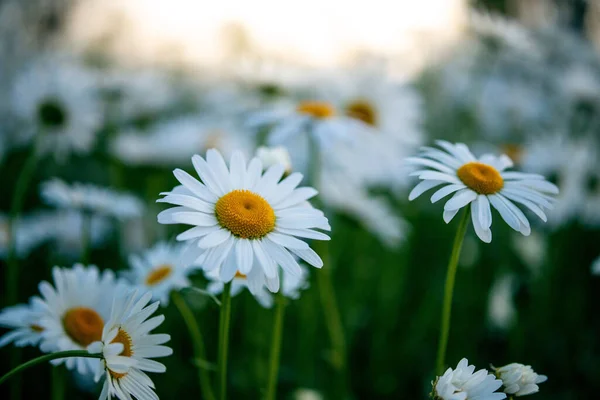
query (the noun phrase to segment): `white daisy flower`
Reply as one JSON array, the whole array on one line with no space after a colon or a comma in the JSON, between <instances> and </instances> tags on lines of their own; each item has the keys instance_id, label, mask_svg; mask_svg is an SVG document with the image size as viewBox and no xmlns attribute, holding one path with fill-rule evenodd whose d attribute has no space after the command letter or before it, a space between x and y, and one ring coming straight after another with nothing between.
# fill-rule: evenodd
<instances>
[{"instance_id":1,"label":"white daisy flower","mask_svg":"<svg viewBox=\"0 0 600 400\"><path fill-rule=\"evenodd\" d=\"M131 400L131 396L141 400L159 399L153 390L154 384L145 372L161 373L166 371L166 366L152 359L172 355L172 348L162 345L170 340L170 334L155 334L149 333L164 321L164 315L155 316L148 319L159 307L158 301L148 305L152 298L152 294L148 292L140 298L135 290L130 292L125 296L116 296L113 301L110 318L102 331L101 340L91 343L88 348L89 353L102 353L104 357L96 370L96 382L105 374L105 381L99 399L103 400L115 397L121 400Z\"/></svg>"},{"instance_id":2,"label":"white daisy flower","mask_svg":"<svg viewBox=\"0 0 600 400\"><path fill-rule=\"evenodd\" d=\"M498 400L507 398L505 393L497 393L496 390L502 386L502 381L496 378L485 369L479 370L476 373L474 365L468 365L468 360L464 357L458 364L456 369L448 368L443 375L437 378L433 385L434 387L433 394L435 400Z\"/></svg>"},{"instance_id":3,"label":"white daisy flower","mask_svg":"<svg viewBox=\"0 0 600 400\"><path fill-rule=\"evenodd\" d=\"M181 256L185 245L181 244L173 244L165 242L160 242L140 255L130 255L129 262L132 269L125 274L129 281L134 285L145 292L149 291L153 294L153 299L160 301L162 305L168 305L170 292L191 285L188 276L191 270L188 265L182 263Z\"/></svg>"},{"instance_id":4,"label":"white daisy flower","mask_svg":"<svg viewBox=\"0 0 600 400\"><path fill-rule=\"evenodd\" d=\"M44 314L39 320L38 324L42 329L42 339L40 347L42 351L49 352L86 349L92 342L100 340L105 321L110 317L110 305L115 292L122 289L122 283L116 281L113 271L106 270L101 273L94 265L86 267L77 263L72 269L54 267L52 272L55 287L45 281L40 283L39 288L42 298L40 305ZM52 361L56 364L65 363L68 369L76 369L79 373L84 374L95 369L99 361L91 358L68 358Z\"/></svg>"},{"instance_id":5,"label":"white daisy flower","mask_svg":"<svg viewBox=\"0 0 600 400\"><path fill-rule=\"evenodd\" d=\"M97 213L115 217L122 220L141 216L144 208L142 201L133 195L118 192L111 189L97 186L92 184L74 183L70 185L57 178L41 183L41 195L44 202L55 207L64 208L77 209L93 213Z\"/></svg>"},{"instance_id":6,"label":"white daisy flower","mask_svg":"<svg viewBox=\"0 0 600 400\"><path fill-rule=\"evenodd\" d=\"M43 328L39 325L39 321L43 314L40 299L36 297L31 297L29 304L20 304L4 308L0 313L0 327L11 329L11 331L0 337L0 348L12 342L18 347L31 346L37 346L42 337Z\"/></svg>"},{"instance_id":7,"label":"white daisy flower","mask_svg":"<svg viewBox=\"0 0 600 400\"><path fill-rule=\"evenodd\" d=\"M517 363L512 363L505 366L495 369L495 373L498 378L501 379L504 386L504 392L511 395L518 396L522 396L536 393L540 390L538 384L547 381L547 376L543 375L539 375L533 370L531 366Z\"/></svg>"},{"instance_id":8,"label":"white daisy flower","mask_svg":"<svg viewBox=\"0 0 600 400\"><path fill-rule=\"evenodd\" d=\"M232 281L231 292L232 297L238 294L245 288L248 289L255 298L259 304L265 308L271 308L274 303L273 296L265 287L266 283L264 274L261 271L255 272L259 269L253 269L247 276L237 272ZM300 291L309 288L309 281L308 283L309 274L308 269L301 265L301 275L293 275L283 270L281 290L284 296L294 300L300 298ZM207 291L215 295L221 294L224 287L224 283L219 278L218 270L212 270L205 273L206 277L211 281L207 287Z\"/></svg>"},{"instance_id":9,"label":"white daisy flower","mask_svg":"<svg viewBox=\"0 0 600 400\"><path fill-rule=\"evenodd\" d=\"M271 291L278 292L279 284L277 264L292 274L299 274L301 269L293 254L319 269L323 264L319 256L303 241L296 237L323 240L329 240L328 236L313 229L331 230L328 221L322 212L311 207L306 201L318 193L315 189L308 187L296 188L302 178L301 173L293 173L280 182L285 171L281 164L272 165L263 175L261 161L254 157L247 166L241 151L232 155L229 169L219 151L210 148L207 152L206 160L196 154L191 160L203 184L183 170L176 169L173 174L183 186L179 186L158 201L179 206L161 212L158 216L159 223L168 224L180 223L195 226L177 236L178 240L195 242L197 247L186 254L186 259L193 261L202 254L199 261L206 271L220 269L220 278L225 282L231 281L237 272L247 275L255 268L261 268L265 274Z\"/></svg>"},{"instance_id":10,"label":"white daisy flower","mask_svg":"<svg viewBox=\"0 0 600 400\"><path fill-rule=\"evenodd\" d=\"M285 174L289 175L292 171L292 164L289 152L285 147L281 146L271 147L266 147L262 146L257 149L255 156L259 158L263 165L263 169L265 170L269 168L275 164L279 164L283 165L285 170Z\"/></svg>"},{"instance_id":11,"label":"white daisy flower","mask_svg":"<svg viewBox=\"0 0 600 400\"><path fill-rule=\"evenodd\" d=\"M103 117L103 108L97 94L97 81L96 76L79 64L60 58L41 58L23 70L14 83L11 103L14 115L25 125L22 131L25 138L42 133L40 146L43 153L53 153L58 160L62 161L71 153L88 154L95 143L97 132L101 125Z\"/></svg>"},{"instance_id":12,"label":"white daisy flower","mask_svg":"<svg viewBox=\"0 0 600 400\"><path fill-rule=\"evenodd\" d=\"M529 221L525 215L514 203L519 203L540 217L544 221L548 220L543 209L551 209L555 199L548 194L558 194L558 187L547 181L541 175L507 171L513 164L509 157L505 155L497 157L487 153L478 159L470 152L467 146L461 143L454 144L444 141L435 142L446 151L424 146L420 157L408 158L409 164L431 168L412 172L411 176L418 176L422 181L409 193L409 200L413 200L428 190L441 185L444 186L433 194L430 201L435 202L453 193L453 197L445 203L443 218L448 224L461 208L471 204L471 217L476 234L482 241L489 243L492 239L491 225L492 221L491 204L510 227L526 236L531 232Z\"/></svg>"}]
</instances>

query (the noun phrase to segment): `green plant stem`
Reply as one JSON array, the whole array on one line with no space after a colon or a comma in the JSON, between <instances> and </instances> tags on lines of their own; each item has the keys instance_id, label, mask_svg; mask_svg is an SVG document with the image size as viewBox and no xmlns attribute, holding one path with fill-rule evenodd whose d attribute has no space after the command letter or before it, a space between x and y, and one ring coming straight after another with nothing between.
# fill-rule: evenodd
<instances>
[{"instance_id":1,"label":"green plant stem","mask_svg":"<svg viewBox=\"0 0 600 400\"><path fill-rule=\"evenodd\" d=\"M65 380L63 368L62 366L53 366L51 369L52 373L51 374L52 383L51 381L51 400L63 400L65 397Z\"/></svg>"},{"instance_id":2,"label":"green plant stem","mask_svg":"<svg viewBox=\"0 0 600 400\"><path fill-rule=\"evenodd\" d=\"M276 306L273 327L270 356L269 379L268 378L267 390L265 400L275 400L278 378L280 358L284 317L285 315L286 299L283 295L281 290L276 294Z\"/></svg>"},{"instance_id":3,"label":"green plant stem","mask_svg":"<svg viewBox=\"0 0 600 400\"><path fill-rule=\"evenodd\" d=\"M346 361L346 343L344 330L339 309L335 295L334 287L331 278L331 270L332 266L330 262L329 243L324 241L313 242L315 249L322 259L324 263L324 268L316 274L316 278L320 296L321 304L323 310L325 322L329 336L332 348L331 360L332 364L340 373L344 373Z\"/></svg>"},{"instance_id":4,"label":"green plant stem","mask_svg":"<svg viewBox=\"0 0 600 400\"><path fill-rule=\"evenodd\" d=\"M440 327L440 334L436 366L436 373L439 377L443 374L445 366L445 359L448 341L451 319L451 310L454 286L456 273L460 254L470 215L470 207L466 207L464 211L457 230L449 262L447 271L441 320Z\"/></svg>"},{"instance_id":5,"label":"green plant stem","mask_svg":"<svg viewBox=\"0 0 600 400\"><path fill-rule=\"evenodd\" d=\"M231 310L231 282L227 282L224 286L222 297L220 313L219 330L218 362L219 382L220 391L219 394L221 400L226 400L227 378L227 359L228 351L229 333Z\"/></svg>"},{"instance_id":6,"label":"green plant stem","mask_svg":"<svg viewBox=\"0 0 600 400\"><path fill-rule=\"evenodd\" d=\"M91 260L92 226L92 219L93 217L91 213L87 211L81 211L82 224L81 229L81 242L82 246L81 251L81 263L85 265L89 264Z\"/></svg>"},{"instance_id":7,"label":"green plant stem","mask_svg":"<svg viewBox=\"0 0 600 400\"><path fill-rule=\"evenodd\" d=\"M194 347L194 356L196 360L206 362L206 355L203 337L199 326L192 311L189 307L180 293L173 290L172 295L173 302L178 309L186 325ZM205 400L214 400L216 399L210 380L208 372L204 367L197 363L199 383L202 395Z\"/></svg>"},{"instance_id":8,"label":"green plant stem","mask_svg":"<svg viewBox=\"0 0 600 400\"><path fill-rule=\"evenodd\" d=\"M13 376L27 369L36 365L50 361L56 359L71 357L77 357L96 358L100 359L104 357L100 354L91 354L84 350L71 350L67 351L57 352L38 357L32 360L26 362L18 366L7 373L0 378L0 385Z\"/></svg>"}]
</instances>

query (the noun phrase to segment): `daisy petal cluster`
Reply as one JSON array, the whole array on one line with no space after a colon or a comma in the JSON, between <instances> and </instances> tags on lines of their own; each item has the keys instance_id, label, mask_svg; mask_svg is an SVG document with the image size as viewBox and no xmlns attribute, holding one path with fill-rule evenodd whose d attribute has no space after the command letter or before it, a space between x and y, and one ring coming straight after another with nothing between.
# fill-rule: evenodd
<instances>
[{"instance_id":1,"label":"daisy petal cluster","mask_svg":"<svg viewBox=\"0 0 600 400\"><path fill-rule=\"evenodd\" d=\"M96 371L96 382L104 375L106 379L99 399L103 400L115 397L121 400L130 400L132 396L139 400L158 399L157 395L153 392L154 384L145 372L161 373L166 371L166 366L152 359L172 355L172 348L162 345L170 340L170 334L155 334L149 333L164 321L164 315L150 317L159 307L158 301L148 305L153 295L149 292L140 297L135 289L124 296L115 297L113 302L109 320L104 326L100 340L90 344L87 350L91 353L103 353L103 358Z\"/></svg>"},{"instance_id":2,"label":"daisy petal cluster","mask_svg":"<svg viewBox=\"0 0 600 400\"><path fill-rule=\"evenodd\" d=\"M18 347L31 346L37 346L42 339L43 328L39 324L39 318L43 315L39 298L35 297L30 300L29 304L20 304L7 307L0 312L0 327L11 329L11 331L0 337L0 348L12 342Z\"/></svg>"},{"instance_id":3,"label":"daisy petal cluster","mask_svg":"<svg viewBox=\"0 0 600 400\"><path fill-rule=\"evenodd\" d=\"M434 400L498 400L506 398L506 394L496 392L502 385L502 381L498 379L486 370L482 369L475 372L475 366L468 364L468 360L464 358L458 364L455 369L448 368L444 374L436 379L434 383L433 396Z\"/></svg>"},{"instance_id":4,"label":"daisy petal cluster","mask_svg":"<svg viewBox=\"0 0 600 400\"><path fill-rule=\"evenodd\" d=\"M504 392L511 395L522 396L536 393L540 390L538 385L548 380L547 376L538 374L533 370L531 366L518 363L512 363L505 366L495 369L495 373L498 378L502 380L504 388Z\"/></svg>"},{"instance_id":5,"label":"daisy petal cluster","mask_svg":"<svg viewBox=\"0 0 600 400\"><path fill-rule=\"evenodd\" d=\"M452 194L454 195L445 203L443 217L446 223L450 222L461 208L470 205L471 218L476 234L482 241L489 243L492 239L491 227L492 223L491 207L495 208L506 223L513 229L527 236L531 231L529 220L515 203L520 204L543 220L547 220L545 210L551 209L555 200L552 195L558 194L558 188L540 175L508 171L506 170L514 165L507 155L497 156L486 154L477 159L463 143L454 144L444 141L436 141L442 149L424 147L419 157L409 158L407 163L423 168L410 174L417 177L422 181L409 193L409 200L413 200L428 190L439 187L431 198L431 202L436 202Z\"/></svg>"},{"instance_id":6,"label":"daisy petal cluster","mask_svg":"<svg viewBox=\"0 0 600 400\"><path fill-rule=\"evenodd\" d=\"M51 180L41 184L41 196L46 203L55 207L77 209L112 216L119 219L127 219L141 216L144 208L143 203L136 197L130 194L120 193L110 189L90 184L75 183L71 185L57 178Z\"/></svg>"},{"instance_id":7,"label":"daisy petal cluster","mask_svg":"<svg viewBox=\"0 0 600 400\"><path fill-rule=\"evenodd\" d=\"M164 242L160 242L140 255L130 255L129 260L132 269L124 275L132 284L142 290L151 292L154 299L159 300L162 305L168 305L170 291L190 286L190 282L187 276L190 272L189 265L183 264L180 256L185 246L179 243L175 244Z\"/></svg>"},{"instance_id":8,"label":"daisy petal cluster","mask_svg":"<svg viewBox=\"0 0 600 400\"><path fill-rule=\"evenodd\" d=\"M322 212L309 205L306 201L318 193L314 188L298 187L303 175L294 172L282 180L286 168L281 163L274 164L263 173L261 160L255 157L247 164L241 152L234 152L228 166L218 150L209 149L205 159L197 155L191 158L193 165L202 182L179 168L174 171L175 176L181 184L158 201L172 204L176 206L158 214L158 223L192 225L193 227L177 236L177 240L191 242L183 257L191 262L196 261L207 271L218 270L220 279L225 282L231 281L238 272L244 275L258 277L255 268L264 274L270 290L274 292L279 290L278 265L292 274L298 275L302 270L293 255L320 269L324 263L302 238L329 240L328 236L316 230L330 230L330 225Z\"/></svg>"}]
</instances>

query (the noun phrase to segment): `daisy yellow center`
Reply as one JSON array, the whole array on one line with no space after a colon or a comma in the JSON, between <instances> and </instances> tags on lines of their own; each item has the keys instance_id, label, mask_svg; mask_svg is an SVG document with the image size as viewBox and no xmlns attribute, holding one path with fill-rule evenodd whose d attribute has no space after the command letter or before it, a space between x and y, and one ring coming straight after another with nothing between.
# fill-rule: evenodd
<instances>
[{"instance_id":1,"label":"daisy yellow center","mask_svg":"<svg viewBox=\"0 0 600 400\"><path fill-rule=\"evenodd\" d=\"M369 102L362 100L356 100L347 105L346 110L346 115L352 118L357 119L369 125L373 126L377 126L377 113L375 109Z\"/></svg>"},{"instance_id":2,"label":"daisy yellow center","mask_svg":"<svg viewBox=\"0 0 600 400\"><path fill-rule=\"evenodd\" d=\"M93 342L101 340L102 332L104 326L104 322L100 315L93 309L85 307L76 307L68 310L63 317L63 326L68 336L83 347L86 347Z\"/></svg>"},{"instance_id":3,"label":"daisy yellow center","mask_svg":"<svg viewBox=\"0 0 600 400\"><path fill-rule=\"evenodd\" d=\"M147 286L152 286L157 284L163 281L167 278L172 274L172 265L164 264L159 266L150 272L146 278L145 282Z\"/></svg>"},{"instance_id":4,"label":"daisy yellow center","mask_svg":"<svg viewBox=\"0 0 600 400\"><path fill-rule=\"evenodd\" d=\"M120 328L119 328L118 332L114 339L111 342L111 344L116 343L121 343L123 346L123 351L118 356L129 357L133 356L132 345L132 341L130 336L127 332ZM127 373L118 373L113 371L109 369L109 371L113 378L118 379L124 377Z\"/></svg>"},{"instance_id":5,"label":"daisy yellow center","mask_svg":"<svg viewBox=\"0 0 600 400\"><path fill-rule=\"evenodd\" d=\"M519 163L523 158L524 153L524 149L520 146L516 144L512 143L509 143L502 146L502 148L503 152L512 160L517 163Z\"/></svg>"},{"instance_id":6,"label":"daisy yellow center","mask_svg":"<svg viewBox=\"0 0 600 400\"><path fill-rule=\"evenodd\" d=\"M235 236L246 239L258 239L263 237L272 231L275 226L275 212L268 202L260 196L247 190L235 190L219 198L215 207L216 217L220 225L228 230Z\"/></svg>"},{"instance_id":7,"label":"daisy yellow center","mask_svg":"<svg viewBox=\"0 0 600 400\"><path fill-rule=\"evenodd\" d=\"M491 166L480 162L470 162L460 167L457 171L457 175L462 182L468 187L479 194L489 195L496 193L502 189L504 185L504 181L498 170Z\"/></svg>"},{"instance_id":8,"label":"daisy yellow center","mask_svg":"<svg viewBox=\"0 0 600 400\"><path fill-rule=\"evenodd\" d=\"M326 102L318 101L305 101L298 104L297 111L300 113L309 115L317 119L325 119L333 116L335 113L334 107L330 104Z\"/></svg>"},{"instance_id":9,"label":"daisy yellow center","mask_svg":"<svg viewBox=\"0 0 600 400\"><path fill-rule=\"evenodd\" d=\"M237 271L234 277L237 278L242 279L246 279L247 277L246 275L241 273L242 272Z\"/></svg>"}]
</instances>

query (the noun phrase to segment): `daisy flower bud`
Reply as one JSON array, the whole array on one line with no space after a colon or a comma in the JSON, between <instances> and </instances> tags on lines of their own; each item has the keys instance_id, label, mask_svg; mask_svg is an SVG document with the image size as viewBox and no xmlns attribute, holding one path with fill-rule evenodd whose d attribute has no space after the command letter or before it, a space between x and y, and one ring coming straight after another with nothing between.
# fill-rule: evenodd
<instances>
[{"instance_id":1,"label":"daisy flower bud","mask_svg":"<svg viewBox=\"0 0 600 400\"><path fill-rule=\"evenodd\" d=\"M531 366L518 363L512 363L496 369L495 370L496 376L502 380L505 393L517 396L522 396L537 393L539 390L538 384L547 381L547 376L538 374L533 370Z\"/></svg>"}]
</instances>

